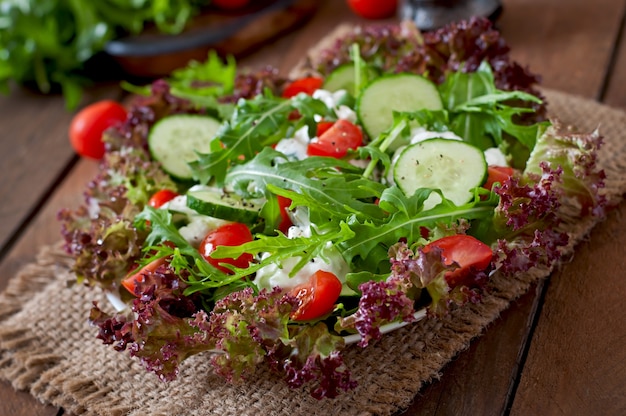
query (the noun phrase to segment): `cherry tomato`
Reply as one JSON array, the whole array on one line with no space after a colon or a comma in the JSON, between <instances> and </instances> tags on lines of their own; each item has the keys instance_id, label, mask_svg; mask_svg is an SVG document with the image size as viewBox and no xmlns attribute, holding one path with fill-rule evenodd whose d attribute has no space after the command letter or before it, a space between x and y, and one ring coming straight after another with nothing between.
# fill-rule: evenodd
<instances>
[{"instance_id":1,"label":"cherry tomato","mask_svg":"<svg viewBox=\"0 0 626 416\"><path fill-rule=\"evenodd\" d=\"M277 196L278 204L280 211L281 218L281 222L279 223L278 228L282 233L286 234L288 230L293 224L289 215L287 211L290 206L292 202L291 199L278 195Z\"/></svg>"},{"instance_id":2,"label":"cherry tomato","mask_svg":"<svg viewBox=\"0 0 626 416\"><path fill-rule=\"evenodd\" d=\"M488 178L483 186L485 189L492 190L494 183L498 182L501 184L508 179L514 174L514 169L510 167L506 166L488 166Z\"/></svg>"},{"instance_id":3,"label":"cherry tomato","mask_svg":"<svg viewBox=\"0 0 626 416\"><path fill-rule=\"evenodd\" d=\"M212 0L212 4L221 9L230 10L234 10L245 7L246 6L250 3L250 0Z\"/></svg>"},{"instance_id":4,"label":"cherry tomato","mask_svg":"<svg viewBox=\"0 0 626 416\"><path fill-rule=\"evenodd\" d=\"M202 241L199 248L200 254L212 265L227 274L232 274L232 271L225 267L220 265L220 263L226 263L241 268L246 268L253 259L252 254L244 253L235 259L231 258L214 258L210 256L218 246L238 246L253 240L252 234L246 225L241 223L230 223L220 227L215 230L208 233Z\"/></svg>"},{"instance_id":5,"label":"cherry tomato","mask_svg":"<svg viewBox=\"0 0 626 416\"><path fill-rule=\"evenodd\" d=\"M309 143L307 150L307 154L311 156L325 156L339 158L345 156L348 150L355 149L361 145L363 141L363 135L361 129L357 126L346 119L341 119L336 122L327 130Z\"/></svg>"},{"instance_id":6,"label":"cherry tomato","mask_svg":"<svg viewBox=\"0 0 626 416\"><path fill-rule=\"evenodd\" d=\"M474 270L483 270L487 268L491 262L493 254L491 248L479 240L469 235L460 234L441 238L430 243L423 248L423 251L427 253L434 247L439 247L442 251L442 256L446 265L450 265L454 262L458 263L459 267L446 273L445 277L448 284L452 288L461 284L468 275L473 267Z\"/></svg>"},{"instance_id":7,"label":"cherry tomato","mask_svg":"<svg viewBox=\"0 0 626 416\"><path fill-rule=\"evenodd\" d=\"M347 0L347 3L354 13L366 19L379 19L390 18L396 14L397 6L397 0Z\"/></svg>"},{"instance_id":8,"label":"cherry tomato","mask_svg":"<svg viewBox=\"0 0 626 416\"><path fill-rule=\"evenodd\" d=\"M160 258L146 265L137 271L133 271L126 277L122 280L121 284L133 295L138 296L138 288L145 282L146 276L150 274L155 272L157 268L164 264L166 262L166 258Z\"/></svg>"},{"instance_id":9,"label":"cherry tomato","mask_svg":"<svg viewBox=\"0 0 626 416\"><path fill-rule=\"evenodd\" d=\"M320 121L317 125L317 134L318 138L320 136L332 127L335 122L329 121Z\"/></svg>"},{"instance_id":10,"label":"cherry tomato","mask_svg":"<svg viewBox=\"0 0 626 416\"><path fill-rule=\"evenodd\" d=\"M179 195L179 194L173 191L166 189L158 191L152 195L148 202L148 205L154 208L158 208L171 200Z\"/></svg>"},{"instance_id":11,"label":"cherry tomato","mask_svg":"<svg viewBox=\"0 0 626 416\"><path fill-rule=\"evenodd\" d=\"M315 319L324 316L332 311L342 289L342 283L333 273L321 270L319 270L312 275L308 282L302 284L297 286L290 291L291 295L296 297L300 301L300 305L292 314L291 319L301 321Z\"/></svg>"},{"instance_id":12,"label":"cherry tomato","mask_svg":"<svg viewBox=\"0 0 626 416\"><path fill-rule=\"evenodd\" d=\"M283 90L282 97L287 98L293 97L302 92L308 95L312 95L314 91L322 87L323 79L318 77L306 77L294 81L287 85Z\"/></svg>"},{"instance_id":13,"label":"cherry tomato","mask_svg":"<svg viewBox=\"0 0 626 416\"><path fill-rule=\"evenodd\" d=\"M108 100L104 100L92 104L84 108L75 115L72 120L69 129L69 136L71 144L75 151L81 156L95 159L99 159L103 157L105 151L105 147L102 141L102 135L105 130L117 124L124 122L127 117L127 113L124 107L120 104L114 101Z\"/></svg>"}]
</instances>

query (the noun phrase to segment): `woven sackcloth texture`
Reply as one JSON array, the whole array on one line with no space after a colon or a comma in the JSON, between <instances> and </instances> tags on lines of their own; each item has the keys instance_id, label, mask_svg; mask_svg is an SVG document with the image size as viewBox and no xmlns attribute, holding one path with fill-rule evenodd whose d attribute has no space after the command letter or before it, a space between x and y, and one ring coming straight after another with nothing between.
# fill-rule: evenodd
<instances>
[{"instance_id":1,"label":"woven sackcloth texture","mask_svg":"<svg viewBox=\"0 0 626 416\"><path fill-rule=\"evenodd\" d=\"M293 391L263 366L243 384L231 385L212 374L205 355L195 356L184 362L177 380L168 384L160 381L125 353L119 353L95 339L95 329L89 326L86 319L93 300L106 304L103 294L82 286L66 284L74 279L70 271L71 262L58 245L43 248L36 262L27 266L11 280L5 292L0 295L0 378L7 380L16 388L28 391L39 400L63 407L70 413L80 415L326 415L333 414L356 415L388 415L408 406L425 383L437 377L443 366L462 350L515 299L527 291L532 283L549 275L551 270L538 270L509 279L494 275L491 289L481 303L459 309L443 319L428 319L392 332L365 349L353 346L346 351L345 360L359 384L356 389L336 399L317 401L305 391ZM599 128L605 139L599 162L607 173L606 192L613 205L618 203L626 191L626 114L592 101L553 91L545 91L551 113L567 124L577 124L582 132ZM569 252L588 233L599 219L591 218L573 218L562 226L573 236Z\"/></svg>"}]
</instances>

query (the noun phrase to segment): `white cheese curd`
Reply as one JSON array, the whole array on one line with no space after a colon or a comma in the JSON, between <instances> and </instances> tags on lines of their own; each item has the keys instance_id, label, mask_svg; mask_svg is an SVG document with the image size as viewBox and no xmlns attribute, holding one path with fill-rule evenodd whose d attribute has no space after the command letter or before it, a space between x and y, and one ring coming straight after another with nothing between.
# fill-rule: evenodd
<instances>
[{"instance_id":1,"label":"white cheese curd","mask_svg":"<svg viewBox=\"0 0 626 416\"><path fill-rule=\"evenodd\" d=\"M339 107L335 109L335 112L338 119L343 119L349 121L354 124L357 122L357 116L355 112L349 107L344 105L340 105Z\"/></svg>"},{"instance_id":2,"label":"white cheese curd","mask_svg":"<svg viewBox=\"0 0 626 416\"><path fill-rule=\"evenodd\" d=\"M307 148L311 138L308 135L308 130L307 126L303 126L295 132L293 138L282 138L276 145L274 149L284 154L289 158L300 160L307 158Z\"/></svg>"},{"instance_id":3,"label":"white cheese curd","mask_svg":"<svg viewBox=\"0 0 626 416\"><path fill-rule=\"evenodd\" d=\"M266 288L270 290L274 287L278 286L286 290L292 289L300 284L307 282L316 271L321 270L333 273L343 284L342 295L350 295L355 293L345 285L345 276L350 270L349 266L338 251L332 244L328 244L323 248L321 256L313 258L313 261L309 262L292 277L288 276L294 267L299 261L300 257L289 258L283 261L279 264L272 264L264 267L257 271L253 282L260 289ZM309 238L312 235L311 228L315 226L310 223L308 216L308 209L305 207L297 207L294 212L290 214L293 225L289 229L286 236L291 239L299 237ZM267 254L262 254L261 259L267 258Z\"/></svg>"},{"instance_id":4,"label":"white cheese curd","mask_svg":"<svg viewBox=\"0 0 626 416\"><path fill-rule=\"evenodd\" d=\"M349 267L339 252L329 243L322 251L324 257L316 257L306 264L292 277L288 276L300 259L296 257L286 259L280 264L272 264L262 268L256 272L254 283L260 289L270 289L277 286L287 290L289 290L299 285L307 282L315 272L321 270L333 273L342 283L344 287L341 292L349 293L352 291L345 286L345 276L349 271Z\"/></svg>"},{"instance_id":5,"label":"white cheese curd","mask_svg":"<svg viewBox=\"0 0 626 416\"><path fill-rule=\"evenodd\" d=\"M186 216L188 223L178 230L182 237L194 247L198 247L203 238L210 232L230 222L229 221L200 214L187 206L187 199L186 195L179 195L161 206L159 209L166 209ZM190 188L190 191L209 189L209 187L197 185Z\"/></svg>"},{"instance_id":6,"label":"white cheese curd","mask_svg":"<svg viewBox=\"0 0 626 416\"><path fill-rule=\"evenodd\" d=\"M499 148L495 147L484 150L484 153L486 161L489 166L509 166L506 156L502 152Z\"/></svg>"},{"instance_id":7,"label":"white cheese curd","mask_svg":"<svg viewBox=\"0 0 626 416\"><path fill-rule=\"evenodd\" d=\"M449 131L441 132L429 131L421 127L415 127L411 129L411 135L410 144L414 144L426 140L435 138L439 138L453 140L464 140L454 133Z\"/></svg>"},{"instance_id":8,"label":"white cheese curd","mask_svg":"<svg viewBox=\"0 0 626 416\"><path fill-rule=\"evenodd\" d=\"M344 90L340 90L333 92L322 89L314 90L312 97L321 101L325 103L328 108L331 109L335 108L340 100L344 97L347 92Z\"/></svg>"},{"instance_id":9,"label":"white cheese curd","mask_svg":"<svg viewBox=\"0 0 626 416\"><path fill-rule=\"evenodd\" d=\"M187 225L183 226L178 230L182 237L194 247L198 247L203 239L209 232L229 223L229 221L207 216L197 214L189 217L190 221Z\"/></svg>"},{"instance_id":10,"label":"white cheese curd","mask_svg":"<svg viewBox=\"0 0 626 416\"><path fill-rule=\"evenodd\" d=\"M324 102L328 108L334 111L338 119L345 119L355 124L357 120L357 115L350 107L338 104L348 92L344 90L340 90L333 92L321 89L317 89L313 94L312 97L320 100ZM321 116L316 116L316 120L318 121L322 120Z\"/></svg>"}]
</instances>

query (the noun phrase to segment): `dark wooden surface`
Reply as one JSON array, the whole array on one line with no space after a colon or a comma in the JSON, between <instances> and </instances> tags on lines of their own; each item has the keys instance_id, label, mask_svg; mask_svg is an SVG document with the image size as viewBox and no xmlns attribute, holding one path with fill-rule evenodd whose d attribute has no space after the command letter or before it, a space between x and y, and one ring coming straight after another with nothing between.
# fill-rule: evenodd
<instances>
[{"instance_id":1,"label":"dark wooden surface","mask_svg":"<svg viewBox=\"0 0 626 416\"><path fill-rule=\"evenodd\" d=\"M423 388L405 414L446 415L626 415L626 323L623 310L626 298L624 247L626 243L626 204L622 203L578 249L575 259L514 303L470 347L443 369L441 379ZM96 171L96 162L76 159L69 145L67 127L72 114L66 111L61 96L44 97L15 87L9 96L0 96L0 161L2 168L0 194L0 291L22 266L32 261L39 247L59 241L59 227L54 217L60 208L80 204L82 189ZM504 9L497 24L512 48L512 57L543 76L543 85L597 100L626 110L626 35L624 26L626 0L504 0ZM242 60L241 64L253 67L272 64L285 73L298 62L303 52L343 21L363 22L351 14L342 0L326 0L307 24ZM40 403L27 393L17 392L7 383L0 383L0 415L61 415L64 410ZM105 97L121 98L121 91L111 84L90 90L84 103Z\"/></svg>"}]
</instances>

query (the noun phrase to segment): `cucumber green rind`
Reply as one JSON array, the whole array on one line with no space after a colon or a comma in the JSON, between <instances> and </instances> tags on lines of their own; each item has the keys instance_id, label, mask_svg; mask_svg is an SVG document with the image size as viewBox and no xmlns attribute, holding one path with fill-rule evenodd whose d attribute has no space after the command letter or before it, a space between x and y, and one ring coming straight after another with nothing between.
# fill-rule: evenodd
<instances>
[{"instance_id":1,"label":"cucumber green rind","mask_svg":"<svg viewBox=\"0 0 626 416\"><path fill-rule=\"evenodd\" d=\"M479 148L462 141L435 138L412 144L403 149L395 162L393 174L395 183L407 196L412 196L418 188L440 189L445 197L457 205L469 202L473 196L472 189L480 186L485 182L487 175L487 165L484 154ZM441 197L433 192L424 204L424 209L430 209L441 202Z\"/></svg>"},{"instance_id":2,"label":"cucumber green rind","mask_svg":"<svg viewBox=\"0 0 626 416\"><path fill-rule=\"evenodd\" d=\"M187 192L187 206L200 214L229 221L253 224L258 220L260 212L264 202L263 200L245 200L235 195L228 195L220 192L209 190L199 190Z\"/></svg>"},{"instance_id":3,"label":"cucumber green rind","mask_svg":"<svg viewBox=\"0 0 626 416\"><path fill-rule=\"evenodd\" d=\"M333 70L325 79L323 87L326 90L333 92L340 90L346 90L351 94L355 94L355 66L352 64L344 64ZM363 71L366 71L367 77L370 79L374 78L377 74L372 68L369 67Z\"/></svg>"},{"instance_id":4,"label":"cucumber green rind","mask_svg":"<svg viewBox=\"0 0 626 416\"><path fill-rule=\"evenodd\" d=\"M221 125L220 120L204 115L178 114L166 117L157 122L151 129L148 139L148 147L153 158L161 163L163 169L172 176L181 180L191 180L193 175L188 163L197 159L197 153L209 153L211 142Z\"/></svg>"},{"instance_id":5,"label":"cucumber green rind","mask_svg":"<svg viewBox=\"0 0 626 416\"><path fill-rule=\"evenodd\" d=\"M359 119L370 138L375 139L378 135L392 126L393 122L393 111L402 112L412 112L424 109L436 111L443 109L443 103L436 85L422 76L414 74L392 74L377 78L365 87L357 99L357 114Z\"/></svg>"}]
</instances>

